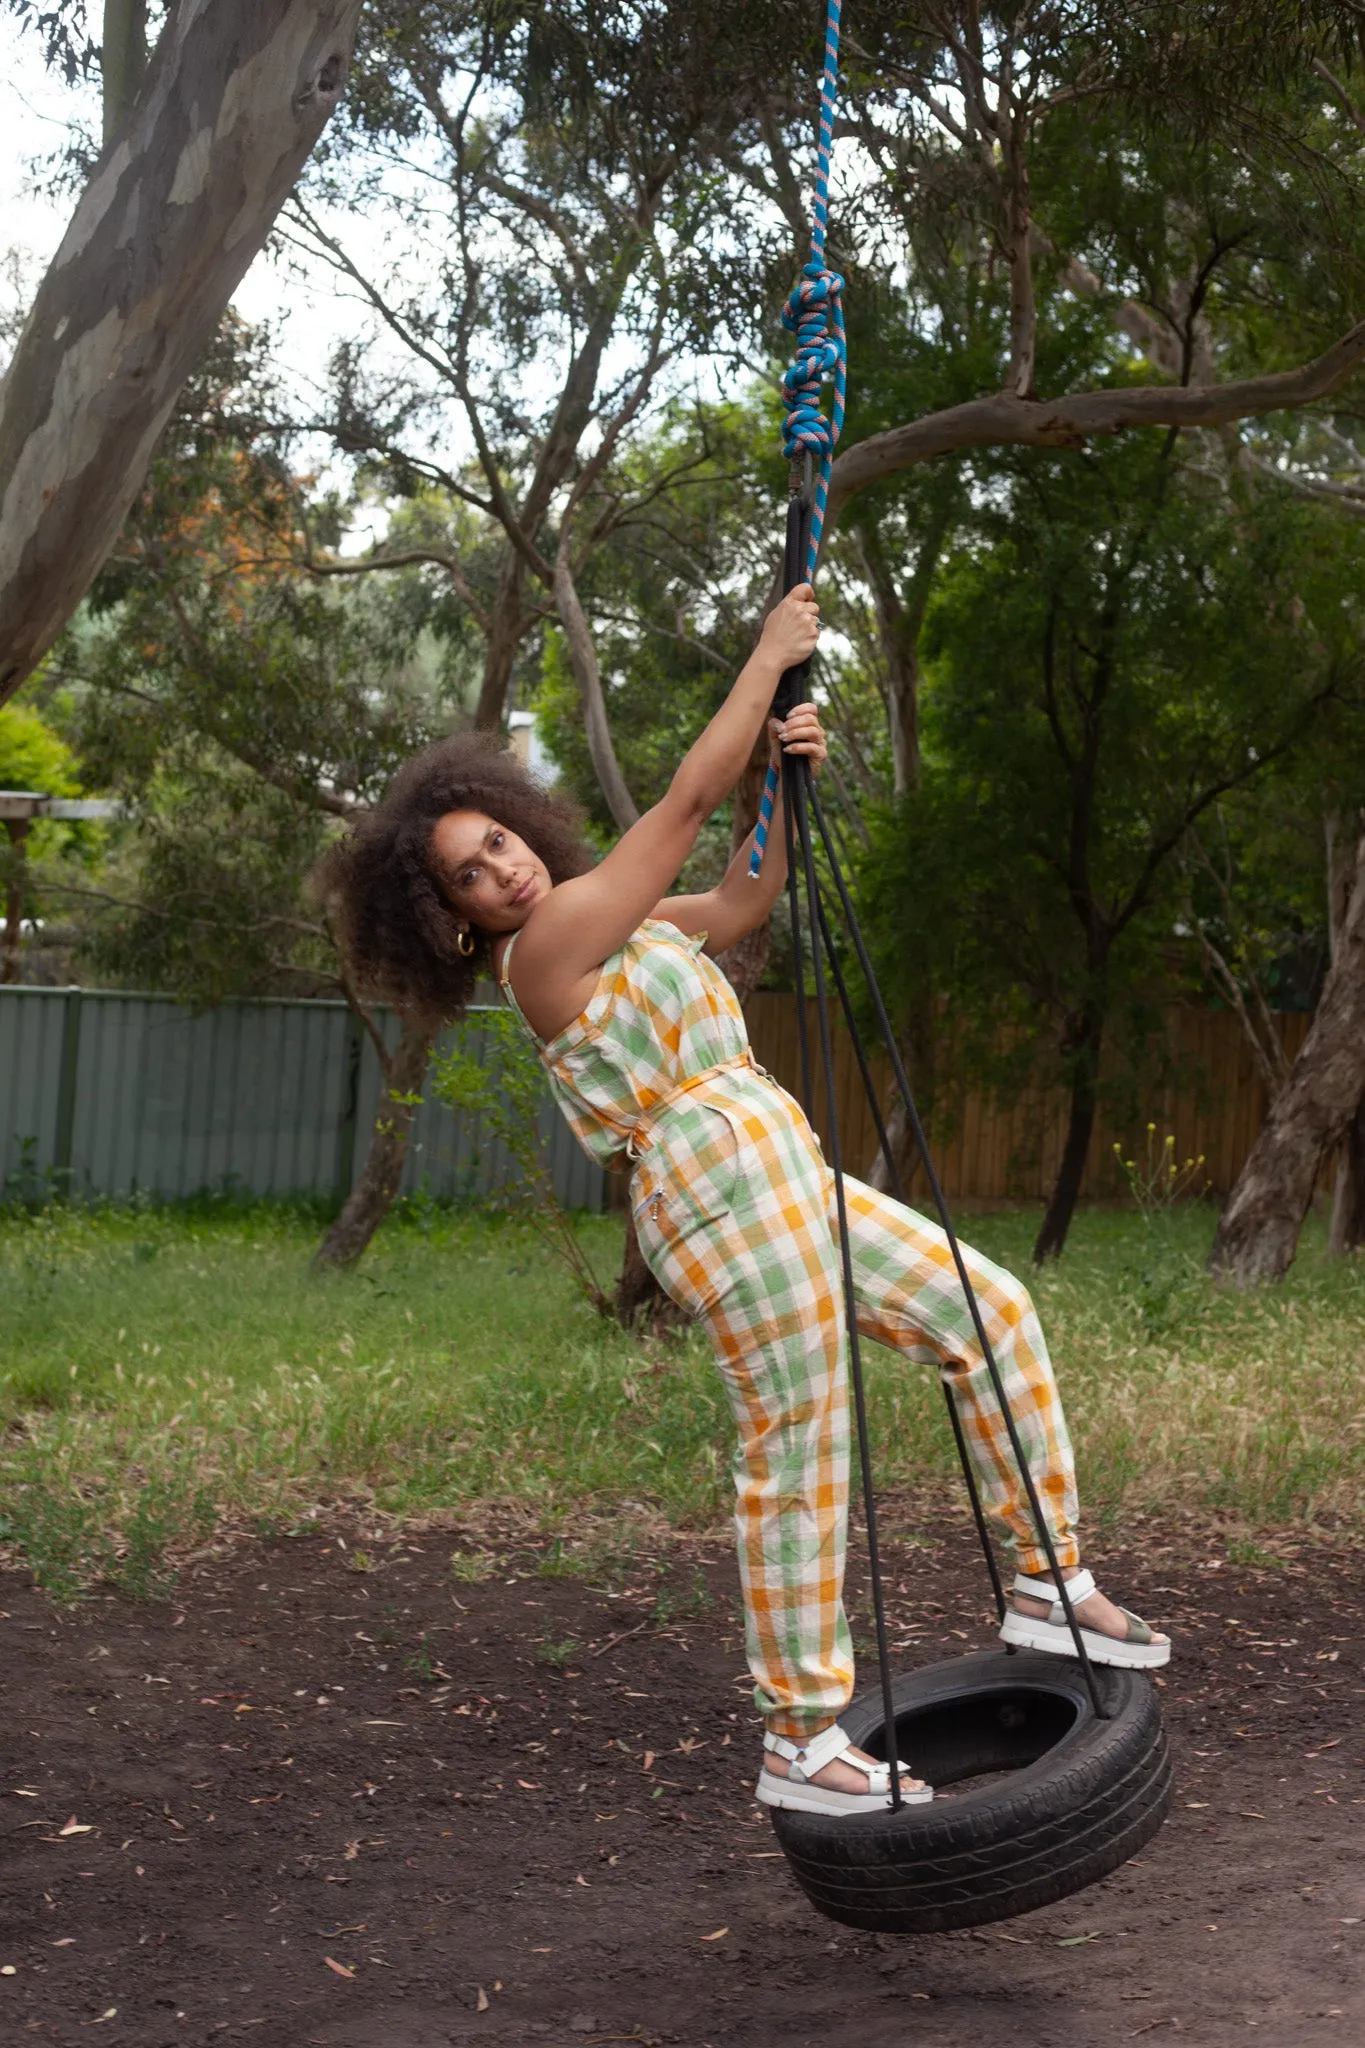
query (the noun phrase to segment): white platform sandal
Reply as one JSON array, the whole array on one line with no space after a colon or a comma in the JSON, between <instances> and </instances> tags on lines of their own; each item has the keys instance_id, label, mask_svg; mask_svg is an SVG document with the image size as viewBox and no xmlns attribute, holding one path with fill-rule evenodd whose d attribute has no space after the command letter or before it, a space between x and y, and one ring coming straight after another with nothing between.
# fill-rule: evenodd
<instances>
[{"instance_id":1,"label":"white platform sandal","mask_svg":"<svg viewBox=\"0 0 1365 2048\"><path fill-rule=\"evenodd\" d=\"M845 1732L836 1722L802 1746L770 1732L764 1735L764 1751L784 1756L792 1766L788 1777L763 1769L757 1784L756 1797L765 1806L805 1811L828 1816L874 1815L891 1808L890 1770L888 1764L857 1756ZM809 1780L837 1759L868 1777L867 1793L849 1793L814 1785ZM901 1762L902 1803L907 1805L928 1803L934 1797L931 1787L911 1788L912 1770Z\"/></svg>"},{"instance_id":2,"label":"white platform sandal","mask_svg":"<svg viewBox=\"0 0 1365 2048\"><path fill-rule=\"evenodd\" d=\"M1001 1640L1012 1647L1075 1657L1075 1643L1055 1584L1049 1579L1016 1575L1012 1586L1016 1594L1054 1603L1047 1618L1023 1615L1011 1607L999 1630ZM1172 1647L1169 1641L1157 1642L1150 1626L1139 1617L1120 1607L1128 1629L1123 1640L1082 1627L1079 1635L1089 1658L1095 1663L1132 1669L1149 1669L1168 1664ZM1073 1609L1096 1592L1096 1582L1089 1570L1083 1570L1065 1584Z\"/></svg>"}]
</instances>

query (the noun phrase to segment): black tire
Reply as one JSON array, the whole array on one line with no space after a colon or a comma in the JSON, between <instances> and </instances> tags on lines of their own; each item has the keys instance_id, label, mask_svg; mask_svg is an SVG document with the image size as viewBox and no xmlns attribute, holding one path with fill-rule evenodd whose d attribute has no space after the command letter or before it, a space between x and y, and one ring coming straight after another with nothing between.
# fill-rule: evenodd
<instances>
[{"instance_id":1,"label":"black tire","mask_svg":"<svg viewBox=\"0 0 1365 2048\"><path fill-rule=\"evenodd\" d=\"M1054 1903L1112 1872L1157 1832L1170 1806L1172 1783L1170 1756L1154 1688L1141 1673L1095 1667L1106 1718L1097 1718L1079 1667L1072 1660L1040 1654L991 1652L950 1660L904 1675L893 1688L899 1756L946 1797L871 1819L823 1816L772 1808L773 1827L798 1881L818 1911L851 1927L890 1933L924 1933L997 1921ZM853 1742L873 1755L886 1755L880 1690L861 1694L839 1718ZM952 1794L949 1787L999 1772L992 1782Z\"/></svg>"}]
</instances>

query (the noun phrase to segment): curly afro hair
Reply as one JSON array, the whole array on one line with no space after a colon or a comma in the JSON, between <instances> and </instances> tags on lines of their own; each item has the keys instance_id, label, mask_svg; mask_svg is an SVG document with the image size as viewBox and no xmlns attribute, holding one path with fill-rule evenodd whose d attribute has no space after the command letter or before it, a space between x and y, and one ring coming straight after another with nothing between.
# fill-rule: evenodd
<instances>
[{"instance_id":1,"label":"curly afro hair","mask_svg":"<svg viewBox=\"0 0 1365 2048\"><path fill-rule=\"evenodd\" d=\"M554 885L588 870L596 859L585 839L583 814L572 802L541 787L493 735L462 732L431 747L400 770L379 805L362 815L348 836L331 849L319 865L315 884L331 915L350 975L360 990L434 1026L459 1016L471 1001L479 975L489 972L491 939L474 925L475 952L463 956L456 945L458 922L442 890L430 838L439 818L456 809L482 812L519 835L544 862Z\"/></svg>"}]
</instances>

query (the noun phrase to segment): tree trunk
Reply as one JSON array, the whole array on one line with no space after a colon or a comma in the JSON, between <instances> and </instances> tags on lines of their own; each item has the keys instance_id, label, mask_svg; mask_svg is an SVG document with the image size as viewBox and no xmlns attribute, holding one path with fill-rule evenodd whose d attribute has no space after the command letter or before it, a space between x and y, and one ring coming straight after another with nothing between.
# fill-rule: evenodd
<instances>
[{"instance_id":1,"label":"tree trunk","mask_svg":"<svg viewBox=\"0 0 1365 2048\"><path fill-rule=\"evenodd\" d=\"M397 1046L384 1057L383 1085L363 1170L313 1259L314 1268L349 1269L360 1259L389 1209L399 1188L411 1131L435 1034L405 1020Z\"/></svg>"},{"instance_id":2,"label":"tree trunk","mask_svg":"<svg viewBox=\"0 0 1365 2048\"><path fill-rule=\"evenodd\" d=\"M1330 1255L1342 1256L1355 1252L1365 1244L1365 1101L1358 1103L1344 1140L1338 1151L1328 1247Z\"/></svg>"},{"instance_id":3,"label":"tree trunk","mask_svg":"<svg viewBox=\"0 0 1365 2048\"><path fill-rule=\"evenodd\" d=\"M524 635L522 598L525 570L522 558L510 542L488 619L483 677L474 719L476 730L495 733L502 728L517 651Z\"/></svg>"},{"instance_id":4,"label":"tree trunk","mask_svg":"<svg viewBox=\"0 0 1365 2048\"><path fill-rule=\"evenodd\" d=\"M1079 1018L1070 1043L1075 1058L1067 1132L1059 1171L1033 1251L1034 1264L1040 1265L1059 1256L1064 1248L1080 1192L1097 1111L1099 1062L1105 1017L1097 1005L1089 1005Z\"/></svg>"},{"instance_id":5,"label":"tree trunk","mask_svg":"<svg viewBox=\"0 0 1365 2048\"><path fill-rule=\"evenodd\" d=\"M361 0L238 0L236 5L173 8L130 119L106 149L38 292L0 395L0 704L10 697L61 631L112 547L176 399L340 97Z\"/></svg>"},{"instance_id":6,"label":"tree trunk","mask_svg":"<svg viewBox=\"0 0 1365 2048\"><path fill-rule=\"evenodd\" d=\"M1352 1254L1365 1240L1365 1099L1358 1103L1345 1138L1337 1152L1328 1245L1329 1256L1338 1257ZM1353 875L1350 840L1343 841L1340 812L1332 808L1325 818L1325 827L1330 959L1335 961L1349 909Z\"/></svg>"},{"instance_id":7,"label":"tree trunk","mask_svg":"<svg viewBox=\"0 0 1365 2048\"><path fill-rule=\"evenodd\" d=\"M573 580L566 541L562 542L556 559L553 590L557 613L568 645L571 664L579 689L588 753L599 785L618 831L624 833L639 820L639 811L629 790L614 750L594 641Z\"/></svg>"},{"instance_id":8,"label":"tree trunk","mask_svg":"<svg viewBox=\"0 0 1365 2048\"><path fill-rule=\"evenodd\" d=\"M1355 1122L1365 1089L1365 836L1357 843L1349 902L1315 1019L1284 1088L1276 1099L1220 1219L1209 1261L1210 1271L1231 1276L1240 1287L1283 1278L1295 1255L1299 1233L1323 1162Z\"/></svg>"}]
</instances>

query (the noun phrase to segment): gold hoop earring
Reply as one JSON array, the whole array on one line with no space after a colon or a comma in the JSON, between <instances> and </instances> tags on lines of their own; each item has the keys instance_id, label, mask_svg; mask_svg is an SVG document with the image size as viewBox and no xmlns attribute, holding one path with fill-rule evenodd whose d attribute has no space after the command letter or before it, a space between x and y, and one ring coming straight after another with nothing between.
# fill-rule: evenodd
<instances>
[{"instance_id":1,"label":"gold hoop earring","mask_svg":"<svg viewBox=\"0 0 1365 2048\"><path fill-rule=\"evenodd\" d=\"M457 932L457 948L460 954L466 957L472 956L476 949L476 943L472 934L467 928L463 928Z\"/></svg>"}]
</instances>

